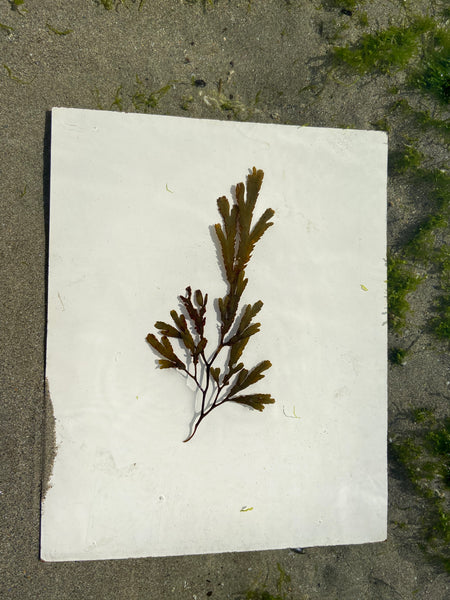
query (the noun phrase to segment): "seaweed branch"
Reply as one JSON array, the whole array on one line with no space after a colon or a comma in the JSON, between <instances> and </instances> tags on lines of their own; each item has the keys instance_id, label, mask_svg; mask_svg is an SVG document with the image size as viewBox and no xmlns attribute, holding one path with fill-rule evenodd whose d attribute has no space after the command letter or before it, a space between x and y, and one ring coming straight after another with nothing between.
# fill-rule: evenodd
<instances>
[{"instance_id":1,"label":"seaweed branch","mask_svg":"<svg viewBox=\"0 0 450 600\"><path fill-rule=\"evenodd\" d=\"M251 369L246 369L240 359L250 338L260 331L261 324L253 321L263 306L262 300L245 306L238 315L240 300L248 282L245 272L256 244L268 228L274 224L270 220L275 212L270 208L265 211L256 223L252 225L253 213L264 176L263 171L254 167L248 176L246 190L243 182L236 185L236 201L232 206L224 195L217 200L218 210L223 222L214 226L221 250L228 287L226 295L216 300L220 315L220 330L216 347L207 358L206 352L207 340L204 334L208 296L197 289L193 295L190 285L186 289L186 295L179 296L184 312L170 311L173 325L162 321L155 322L160 338L150 332L145 339L160 357L158 361L160 369L172 368L177 369L193 380L201 394L201 409L190 434L183 442L189 441L193 437L204 418L220 405L232 401L262 412L266 404L276 402L268 393L241 393L264 377L264 372L272 366L269 360L264 360ZM176 339L189 359L189 367L175 352L169 338ZM222 350L228 350L228 356L222 369L214 364Z\"/></svg>"}]
</instances>

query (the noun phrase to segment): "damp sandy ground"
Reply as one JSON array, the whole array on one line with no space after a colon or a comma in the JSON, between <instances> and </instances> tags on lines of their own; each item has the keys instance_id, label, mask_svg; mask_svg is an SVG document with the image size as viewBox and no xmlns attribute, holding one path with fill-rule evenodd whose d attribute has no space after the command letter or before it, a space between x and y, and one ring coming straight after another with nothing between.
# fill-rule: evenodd
<instances>
[{"instance_id":1,"label":"damp sandy ground","mask_svg":"<svg viewBox=\"0 0 450 600\"><path fill-rule=\"evenodd\" d=\"M357 39L360 35L407 19L419 7L433 15L439 8L440 2L402 2L394 0L361 3L360 8L345 9L349 2L266 0L219 0L215 3L157 0L117 2L117 10L109 10L94 0L25 0L23 4L0 1L0 211L0 320L0 597L9 600L71 600L230 599L257 598L256 589L287 599L360 600L443 599L449 596L449 579L441 562L423 552L424 524L431 510L429 500L418 494L403 468L391 456L389 467L389 513L388 540L377 544L306 549L302 554L291 550L170 558L46 564L39 560L40 500L52 455L52 410L44 391L46 304L46 252L49 203L50 109L56 106L134 111L202 118L231 119L328 127L376 128L388 113L392 100L387 89L405 84L404 73L350 77L331 68L331 48ZM413 312L401 337L391 335L391 344L412 348L406 366L389 366L389 436L402 440L412 428L410 409L426 407L439 419L448 415L449 356L445 346L428 333L425 325L432 311L436 276L430 268L429 278L410 299ZM388 245L395 248L417 223L424 210L405 179L393 177L388 188ZM426 134L418 142L430 165L441 165L443 150L438 135ZM389 143L394 148L410 133L399 125L391 131Z\"/></svg>"}]
</instances>

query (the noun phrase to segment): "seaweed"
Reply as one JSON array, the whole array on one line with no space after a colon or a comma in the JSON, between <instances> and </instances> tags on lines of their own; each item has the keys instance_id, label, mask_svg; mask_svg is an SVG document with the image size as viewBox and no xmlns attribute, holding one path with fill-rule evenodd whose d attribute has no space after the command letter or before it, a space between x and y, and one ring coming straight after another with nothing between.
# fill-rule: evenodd
<instances>
[{"instance_id":1,"label":"seaweed","mask_svg":"<svg viewBox=\"0 0 450 600\"><path fill-rule=\"evenodd\" d=\"M410 79L410 83L421 90L434 96L444 105L450 103L450 35L448 31L437 27L424 48L424 56L419 68L412 75Z\"/></svg>"},{"instance_id":2,"label":"seaweed","mask_svg":"<svg viewBox=\"0 0 450 600\"><path fill-rule=\"evenodd\" d=\"M291 581L291 577L283 568L280 563L277 563L277 568L279 574L276 583L276 595L274 595L266 589L265 585L262 590L261 588L247 590L245 593L245 600L287 600L287 592L291 588L285 589Z\"/></svg>"},{"instance_id":3,"label":"seaweed","mask_svg":"<svg viewBox=\"0 0 450 600\"><path fill-rule=\"evenodd\" d=\"M238 313L241 297L248 283L245 272L256 244L271 225L274 212L271 208L266 209L257 222L252 226L253 213L265 173L253 167L252 173L248 174L245 199L245 186L243 182L236 184L236 200L232 207L224 195L216 201L224 225L215 224L214 228L221 250L228 290L225 296L216 300L220 318L218 344L208 358L206 348L208 341L205 336L206 312L208 294L203 294L198 288L193 295L190 285L186 289L186 295L178 296L185 313L174 310L170 312L174 325L161 321L155 322L155 328L159 331L160 339L150 332L145 339L160 357L158 361L160 369L175 368L193 380L201 395L201 408L190 434L183 442L190 441L203 419L215 409L227 402L234 402L262 412L265 406L276 401L267 393L241 393L264 377L264 372L272 366L269 360L264 360L248 371L240 360L250 338L260 331L261 324L252 322L263 306L261 299L253 304L248 304ZM169 338L177 339L187 355L189 361L184 362L175 352ZM228 358L222 367L215 366L218 357L222 350L228 350Z\"/></svg>"},{"instance_id":4,"label":"seaweed","mask_svg":"<svg viewBox=\"0 0 450 600\"><path fill-rule=\"evenodd\" d=\"M2 29L8 32L8 33L12 33L14 30L14 28L5 24L4 24L0 22L0 29Z\"/></svg>"},{"instance_id":5,"label":"seaweed","mask_svg":"<svg viewBox=\"0 0 450 600\"><path fill-rule=\"evenodd\" d=\"M405 252L407 256L420 261L426 265L434 258L436 253L435 248L436 234L439 229L444 229L448 227L448 221L447 216L440 212L436 212L428 215L418 226L413 236L406 245Z\"/></svg>"},{"instance_id":6,"label":"seaweed","mask_svg":"<svg viewBox=\"0 0 450 600\"><path fill-rule=\"evenodd\" d=\"M397 365L404 366L406 363L406 359L408 355L408 351L407 349L395 347L396 348L392 348L389 352L389 359L392 364Z\"/></svg>"},{"instance_id":7,"label":"seaweed","mask_svg":"<svg viewBox=\"0 0 450 600\"><path fill-rule=\"evenodd\" d=\"M116 8L119 3L118 1L114 0L98 0L98 3L102 5L107 10L112 10ZM120 0L120 3L125 4L124 0Z\"/></svg>"},{"instance_id":8,"label":"seaweed","mask_svg":"<svg viewBox=\"0 0 450 600\"><path fill-rule=\"evenodd\" d=\"M371 71L376 71L389 74L395 69L405 67L410 61L418 49L422 35L432 30L434 26L432 19L417 16L413 18L407 27L392 26L385 30L379 31L373 34L364 34L358 43L341 47L337 47L333 49L334 58L337 63L345 63L363 75Z\"/></svg>"},{"instance_id":9,"label":"seaweed","mask_svg":"<svg viewBox=\"0 0 450 600\"><path fill-rule=\"evenodd\" d=\"M8 65L4 64L3 65L3 66L6 71L9 78L10 79L24 85L26 85L30 84L33 80L29 81L26 81L21 79L14 75L11 69Z\"/></svg>"},{"instance_id":10,"label":"seaweed","mask_svg":"<svg viewBox=\"0 0 450 600\"><path fill-rule=\"evenodd\" d=\"M411 144L405 144L401 149L390 152L389 157L389 172L391 175L396 174L403 174L411 170L418 169L424 159L424 155L414 146Z\"/></svg>"},{"instance_id":11,"label":"seaweed","mask_svg":"<svg viewBox=\"0 0 450 600\"><path fill-rule=\"evenodd\" d=\"M438 338L444 341L450 341L450 286L447 286L447 292L440 296L436 302L436 307L438 311L439 315L432 319L430 324L433 332Z\"/></svg>"},{"instance_id":12,"label":"seaweed","mask_svg":"<svg viewBox=\"0 0 450 600\"><path fill-rule=\"evenodd\" d=\"M25 0L9 0L10 6L11 4L11 9L16 12L21 16L25 16L25 13L29 11L28 10L27 8L23 6Z\"/></svg>"},{"instance_id":13,"label":"seaweed","mask_svg":"<svg viewBox=\"0 0 450 600\"><path fill-rule=\"evenodd\" d=\"M49 30L53 33L57 35L62 36L69 35L67 34L73 33L73 29L69 29L67 28L63 30L60 30L54 27L50 24L47 21L46 25Z\"/></svg>"},{"instance_id":14,"label":"seaweed","mask_svg":"<svg viewBox=\"0 0 450 600\"><path fill-rule=\"evenodd\" d=\"M135 90L131 99L134 108L137 112L144 113L148 113L152 109L157 107L162 97L166 95L174 87L172 82L170 82L159 89L149 93L144 87L144 82L136 74L136 79Z\"/></svg>"},{"instance_id":15,"label":"seaweed","mask_svg":"<svg viewBox=\"0 0 450 600\"><path fill-rule=\"evenodd\" d=\"M427 502L427 509L423 516L422 526L424 537L422 548L431 559L440 561L450 573L450 555L449 551L450 531L450 513L448 509L448 497L447 492L450 488L450 418L438 419L430 408L421 406L411 410L412 424L412 436L403 439L391 441L389 446L390 454L404 469L415 488Z\"/></svg>"},{"instance_id":16,"label":"seaweed","mask_svg":"<svg viewBox=\"0 0 450 600\"><path fill-rule=\"evenodd\" d=\"M97 0L97 4L102 5L106 10L110 11L118 8L120 4L121 4L128 8L128 6L125 0ZM140 11L145 4L146 0L139 0L138 11ZM132 0L133 4L136 4L138 0Z\"/></svg>"},{"instance_id":17,"label":"seaweed","mask_svg":"<svg viewBox=\"0 0 450 600\"><path fill-rule=\"evenodd\" d=\"M409 304L406 298L408 294L416 289L423 278L412 272L407 266L406 261L399 257L395 257L388 252L387 260L388 316L388 321L389 325L395 332L400 333L406 324L406 315L410 308Z\"/></svg>"},{"instance_id":18,"label":"seaweed","mask_svg":"<svg viewBox=\"0 0 450 600\"><path fill-rule=\"evenodd\" d=\"M124 91L124 86L120 85L115 92L114 98L106 110L115 110L122 112L126 111L131 112L148 113L157 108L161 100L170 90L174 88L174 82L172 81L160 88L154 91L150 91L136 73L133 93ZM96 104L98 109L105 110L105 108L100 98L100 93L98 88L92 90L96 97Z\"/></svg>"},{"instance_id":19,"label":"seaweed","mask_svg":"<svg viewBox=\"0 0 450 600\"><path fill-rule=\"evenodd\" d=\"M422 130L426 130L432 128L448 137L450 130L450 120L437 118L431 114L431 110L419 110L412 107L406 98L401 97L390 106L389 113L399 111L404 116L410 119L409 129L411 126L418 127Z\"/></svg>"},{"instance_id":20,"label":"seaweed","mask_svg":"<svg viewBox=\"0 0 450 600\"><path fill-rule=\"evenodd\" d=\"M214 0L202 0L203 7L205 7L207 3L208 4L212 6L214 6ZM198 0L185 0L186 3L192 5L198 3Z\"/></svg>"}]
</instances>

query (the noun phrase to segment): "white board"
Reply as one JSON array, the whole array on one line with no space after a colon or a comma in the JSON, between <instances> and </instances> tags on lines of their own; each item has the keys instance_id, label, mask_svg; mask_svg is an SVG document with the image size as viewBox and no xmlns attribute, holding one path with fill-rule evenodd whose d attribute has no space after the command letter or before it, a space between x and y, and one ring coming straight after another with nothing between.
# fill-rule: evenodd
<instances>
[{"instance_id":1,"label":"white board","mask_svg":"<svg viewBox=\"0 0 450 600\"><path fill-rule=\"evenodd\" d=\"M52 113L47 361L46 372L55 415L57 452L49 487L42 505L41 558L47 561L82 560L209 553L375 542L386 538L387 486L386 455L386 212L387 136L381 132L211 121L162 116L57 108ZM170 321L169 310L179 308L178 296L190 285L210 294L207 329L212 348L218 327L213 300L227 293L212 225L220 221L215 200L224 194L232 201L232 186L245 179L253 165L266 172L255 212L257 216L269 207L275 209L274 224L259 241L246 272L249 280L242 302L263 301L260 332L251 339L243 356L247 368L267 358L273 365L254 390L271 393L276 400L261 413L231 402L210 413L189 443L185 443L199 398L178 371L157 369L156 356L145 339L157 320Z\"/></svg>"}]
</instances>

